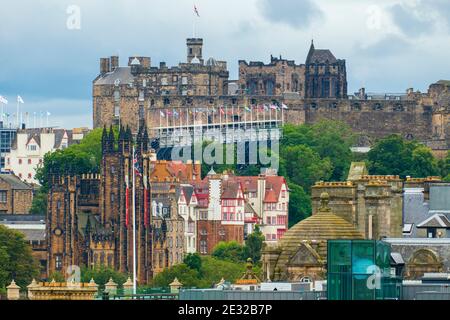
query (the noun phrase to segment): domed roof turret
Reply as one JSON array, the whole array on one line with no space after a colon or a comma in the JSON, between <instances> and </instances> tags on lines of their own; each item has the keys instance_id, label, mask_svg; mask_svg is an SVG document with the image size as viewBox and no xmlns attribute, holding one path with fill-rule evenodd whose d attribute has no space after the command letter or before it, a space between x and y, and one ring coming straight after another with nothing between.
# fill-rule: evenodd
<instances>
[{"instance_id":1,"label":"domed roof turret","mask_svg":"<svg viewBox=\"0 0 450 320\"><path fill-rule=\"evenodd\" d=\"M213 58L212 57L208 59L206 63L207 66L215 66L217 65L217 61Z\"/></svg>"},{"instance_id":2,"label":"domed roof turret","mask_svg":"<svg viewBox=\"0 0 450 320\"><path fill-rule=\"evenodd\" d=\"M321 261L325 262L327 257L327 240L342 239L364 239L363 235L349 222L333 213L328 205L329 201L329 197L328 193L321 193L321 206L315 214L301 221L289 229L280 240L278 246L280 250L280 254L276 266L284 270L292 257L297 253L302 244L308 243L312 245L314 249Z\"/></svg>"},{"instance_id":3,"label":"domed roof turret","mask_svg":"<svg viewBox=\"0 0 450 320\"><path fill-rule=\"evenodd\" d=\"M191 61L192 64L200 64L201 63L199 58L196 56L194 56L194 57Z\"/></svg>"},{"instance_id":4,"label":"domed roof turret","mask_svg":"<svg viewBox=\"0 0 450 320\"><path fill-rule=\"evenodd\" d=\"M130 65L132 66L136 66L140 65L140 63L139 59L135 57L132 61Z\"/></svg>"}]
</instances>

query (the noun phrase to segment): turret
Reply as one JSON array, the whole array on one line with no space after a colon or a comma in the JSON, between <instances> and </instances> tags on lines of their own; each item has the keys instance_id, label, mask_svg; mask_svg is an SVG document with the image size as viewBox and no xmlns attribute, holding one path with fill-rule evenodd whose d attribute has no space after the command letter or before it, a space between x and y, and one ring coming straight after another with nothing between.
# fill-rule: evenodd
<instances>
[{"instance_id":1,"label":"turret","mask_svg":"<svg viewBox=\"0 0 450 320\"><path fill-rule=\"evenodd\" d=\"M114 153L115 149L114 147L115 145L115 140L114 133L112 125L110 127L108 139L107 144L107 148L106 152L109 153Z\"/></svg>"},{"instance_id":2,"label":"turret","mask_svg":"<svg viewBox=\"0 0 450 320\"><path fill-rule=\"evenodd\" d=\"M102 154L103 154L107 153L108 135L106 127L106 124L103 129L101 142L102 150Z\"/></svg>"},{"instance_id":3,"label":"turret","mask_svg":"<svg viewBox=\"0 0 450 320\"><path fill-rule=\"evenodd\" d=\"M187 62L192 64L194 59L202 64L203 64L202 54L203 40L204 39L198 38L190 38L188 39L187 40L187 51L188 49L187 56Z\"/></svg>"}]
</instances>

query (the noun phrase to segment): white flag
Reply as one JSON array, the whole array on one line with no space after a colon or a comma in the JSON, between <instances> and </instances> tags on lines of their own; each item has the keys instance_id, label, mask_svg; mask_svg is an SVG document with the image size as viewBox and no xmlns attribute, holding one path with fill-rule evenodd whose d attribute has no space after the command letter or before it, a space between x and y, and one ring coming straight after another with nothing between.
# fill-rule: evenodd
<instances>
[{"instance_id":1,"label":"white flag","mask_svg":"<svg viewBox=\"0 0 450 320\"><path fill-rule=\"evenodd\" d=\"M165 117L165 114L161 111L160 110L160 115L163 117Z\"/></svg>"},{"instance_id":2,"label":"white flag","mask_svg":"<svg viewBox=\"0 0 450 320\"><path fill-rule=\"evenodd\" d=\"M282 104L282 108L284 109L288 109L288 108L283 102Z\"/></svg>"},{"instance_id":3,"label":"white flag","mask_svg":"<svg viewBox=\"0 0 450 320\"><path fill-rule=\"evenodd\" d=\"M18 95L17 98L17 102L20 103L24 104L24 102L21 96Z\"/></svg>"},{"instance_id":4,"label":"white flag","mask_svg":"<svg viewBox=\"0 0 450 320\"><path fill-rule=\"evenodd\" d=\"M47 111L47 116L50 116L51 114L51 113Z\"/></svg>"},{"instance_id":5,"label":"white flag","mask_svg":"<svg viewBox=\"0 0 450 320\"><path fill-rule=\"evenodd\" d=\"M7 104L8 104L8 101L5 97L1 96L0 97L0 103Z\"/></svg>"}]
</instances>

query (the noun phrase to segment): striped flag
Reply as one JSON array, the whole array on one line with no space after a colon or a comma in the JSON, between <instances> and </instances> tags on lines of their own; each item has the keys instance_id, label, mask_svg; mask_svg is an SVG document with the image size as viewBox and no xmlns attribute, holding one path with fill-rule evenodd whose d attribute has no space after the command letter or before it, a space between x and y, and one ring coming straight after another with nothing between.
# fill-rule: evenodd
<instances>
[{"instance_id":1,"label":"striped flag","mask_svg":"<svg viewBox=\"0 0 450 320\"><path fill-rule=\"evenodd\" d=\"M125 223L126 227L128 227L129 221L129 189L128 176L126 176L126 182L125 199Z\"/></svg>"},{"instance_id":2,"label":"striped flag","mask_svg":"<svg viewBox=\"0 0 450 320\"><path fill-rule=\"evenodd\" d=\"M142 176L142 171L139 165L137 154L136 150L135 152L134 150L133 159L133 165L134 171L137 177L138 176Z\"/></svg>"}]
</instances>

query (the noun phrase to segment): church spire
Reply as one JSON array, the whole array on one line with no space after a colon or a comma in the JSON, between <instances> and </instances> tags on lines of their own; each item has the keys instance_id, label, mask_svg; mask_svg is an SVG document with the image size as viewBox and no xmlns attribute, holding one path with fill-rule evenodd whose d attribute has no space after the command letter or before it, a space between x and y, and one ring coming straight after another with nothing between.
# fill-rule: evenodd
<instances>
[{"instance_id":1,"label":"church spire","mask_svg":"<svg viewBox=\"0 0 450 320\"><path fill-rule=\"evenodd\" d=\"M315 50L314 42L313 38L311 41L311 45L307 56L306 63L311 63L311 60Z\"/></svg>"},{"instance_id":2,"label":"church spire","mask_svg":"<svg viewBox=\"0 0 450 320\"><path fill-rule=\"evenodd\" d=\"M102 146L102 152L103 154L107 152L108 138L107 132L106 125L104 125L101 142Z\"/></svg>"},{"instance_id":3,"label":"church spire","mask_svg":"<svg viewBox=\"0 0 450 320\"><path fill-rule=\"evenodd\" d=\"M114 152L114 148L115 140L114 133L112 125L110 127L108 141L108 151L109 153L113 153Z\"/></svg>"}]
</instances>

